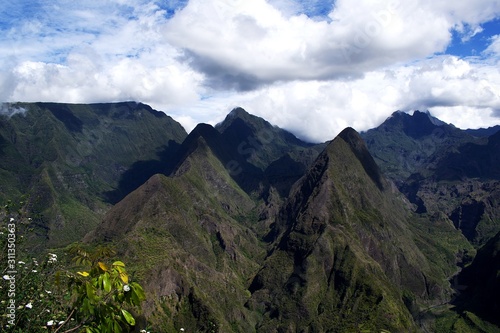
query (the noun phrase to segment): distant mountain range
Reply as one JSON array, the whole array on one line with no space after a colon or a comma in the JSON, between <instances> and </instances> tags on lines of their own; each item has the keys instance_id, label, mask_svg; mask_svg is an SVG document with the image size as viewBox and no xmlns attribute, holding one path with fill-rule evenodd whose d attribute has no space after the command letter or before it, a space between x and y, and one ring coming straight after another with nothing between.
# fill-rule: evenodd
<instances>
[{"instance_id":1,"label":"distant mountain range","mask_svg":"<svg viewBox=\"0 0 500 333\"><path fill-rule=\"evenodd\" d=\"M487 130L461 130L451 125L438 121L428 113L416 111L413 115L401 112L396 112L378 127L361 134L375 160L382 170L398 187L416 207L416 213L425 213L432 218L444 215L475 245L482 245L498 231L500 193L499 189L500 171L500 132L498 126ZM492 133L488 137L481 134Z\"/></svg>"},{"instance_id":2,"label":"distant mountain range","mask_svg":"<svg viewBox=\"0 0 500 333\"><path fill-rule=\"evenodd\" d=\"M94 244L112 243L146 289L148 298L142 310L153 331L174 332L182 328L191 332L497 332L500 282L498 278L500 223L500 128L484 130L460 130L433 117L427 112L396 112L378 127L360 134L348 127L330 142L315 144L303 142L290 133L236 107L218 126L199 124L189 135L175 120L141 103L84 104L24 103L10 105L8 110L23 110L0 116L0 201L24 199L25 207L33 216L33 249L56 248L80 240Z\"/></svg>"}]
</instances>

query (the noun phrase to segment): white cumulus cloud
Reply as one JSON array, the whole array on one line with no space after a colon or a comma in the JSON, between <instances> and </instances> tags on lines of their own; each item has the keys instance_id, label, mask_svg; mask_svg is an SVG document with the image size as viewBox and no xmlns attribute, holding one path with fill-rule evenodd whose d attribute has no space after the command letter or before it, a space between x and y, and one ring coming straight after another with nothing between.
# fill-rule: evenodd
<instances>
[{"instance_id":1,"label":"white cumulus cloud","mask_svg":"<svg viewBox=\"0 0 500 333\"><path fill-rule=\"evenodd\" d=\"M377 125L395 110L429 109L444 120L460 126L473 127L495 125L500 117L498 57L500 53L500 37L492 36L487 47L476 57L462 58L445 53L455 34L464 43L485 32L482 24L500 16L500 2L496 0L465 0L457 2L426 0L363 0L357 1L333 0L183 0L163 2L150 0L68 1L36 1L29 3L8 0L0 16L0 101L104 102L134 100L147 103L174 116L189 130L199 122L215 123L222 120L232 107L241 106L309 140L322 141L330 139L346 126L363 130Z\"/></svg>"}]
</instances>

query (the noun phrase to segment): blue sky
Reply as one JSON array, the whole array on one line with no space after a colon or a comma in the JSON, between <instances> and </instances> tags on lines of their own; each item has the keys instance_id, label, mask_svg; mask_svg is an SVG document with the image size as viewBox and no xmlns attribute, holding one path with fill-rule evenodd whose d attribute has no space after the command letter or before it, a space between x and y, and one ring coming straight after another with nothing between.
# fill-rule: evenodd
<instances>
[{"instance_id":1,"label":"blue sky","mask_svg":"<svg viewBox=\"0 0 500 333\"><path fill-rule=\"evenodd\" d=\"M500 19L493 19L482 24L476 28L467 27L467 31L474 35L464 39L464 34L452 29L452 39L445 52L447 54L455 55L460 57L479 56L486 50L491 43L493 37L500 34Z\"/></svg>"},{"instance_id":2,"label":"blue sky","mask_svg":"<svg viewBox=\"0 0 500 333\"><path fill-rule=\"evenodd\" d=\"M459 2L441 2L429 0L360 0L355 3L347 0L328 1L324 0L169 0L165 1L133 0L80 1L58 0L6 0L0 8L0 102L41 101L84 103L136 100L168 113L190 130L199 122L218 123L233 107L240 106L308 140L321 141L331 139L348 125L360 131L376 126L394 111L428 110L438 118L462 128L488 127L500 123L500 0L463 0Z\"/></svg>"}]
</instances>

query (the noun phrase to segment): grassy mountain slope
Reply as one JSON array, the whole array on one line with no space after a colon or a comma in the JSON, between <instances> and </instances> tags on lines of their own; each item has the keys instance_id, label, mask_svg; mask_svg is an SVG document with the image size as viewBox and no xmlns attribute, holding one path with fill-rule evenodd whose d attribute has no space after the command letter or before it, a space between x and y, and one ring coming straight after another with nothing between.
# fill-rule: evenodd
<instances>
[{"instance_id":1,"label":"grassy mountain slope","mask_svg":"<svg viewBox=\"0 0 500 333\"><path fill-rule=\"evenodd\" d=\"M59 246L79 239L96 225L111 201L115 201L164 167L171 153L187 135L181 126L163 113L156 111L146 105L131 102L127 103L80 105L76 104L36 103L18 103L10 107L26 111L9 117L0 116L0 201L17 200L22 195L28 195L27 208L31 214L36 214L33 222L37 236L43 238L48 246Z\"/></svg>"},{"instance_id":2,"label":"grassy mountain slope","mask_svg":"<svg viewBox=\"0 0 500 333\"><path fill-rule=\"evenodd\" d=\"M261 243L250 229L245 226L247 217L252 215L255 203L233 180L211 146L216 136L215 130L207 125L201 125L189 135L184 144L189 143L187 154L170 177L156 175L110 210L101 225L87 238L96 241L114 241L144 283L148 296L145 312L155 331L170 332L177 331L182 327L189 331L211 332L211 329L222 332L238 331L243 332L251 331L256 316L242 306L249 296L247 289L247 278L256 272L265 253Z\"/></svg>"},{"instance_id":3,"label":"grassy mountain slope","mask_svg":"<svg viewBox=\"0 0 500 333\"><path fill-rule=\"evenodd\" d=\"M403 198L383 177L358 134L353 129L345 129L322 153L305 176L294 186L289 199L283 208L269 237L274 240L275 246L251 284L252 299L248 303L249 308L264 315L258 330L264 332L296 332L308 330L316 332L341 332L366 330L379 331L384 329L394 332L406 332L419 330L409 311L424 304L438 303L446 299L449 292L445 274L436 265L451 266L451 272L454 264L439 259L437 264L430 261L417 245L425 236L413 234L408 220L410 216ZM467 246L460 235L450 225L446 231L456 235L456 240L446 252L452 256L462 246Z\"/></svg>"},{"instance_id":4,"label":"grassy mountain slope","mask_svg":"<svg viewBox=\"0 0 500 333\"><path fill-rule=\"evenodd\" d=\"M18 105L29 112L0 118L0 201L29 194L27 208L41 213L33 219L37 235L49 240L44 246L60 246L86 235L85 240L93 244L110 243L116 247L131 273L144 285L148 296L140 322L147 321L155 332L176 332L183 328L189 332L433 332L495 332L492 315L478 305L485 301L494 311L498 305L488 292L496 290L498 235L483 248L470 266L465 265L476 252L465 237L488 239L498 226L498 136L475 138L424 113L416 112L413 116L397 113L378 129L367 132L370 149L377 155L374 160L361 137L353 129L346 129L329 144L310 145L238 107L217 127L200 123L188 136L174 120L144 105L135 103L80 105L39 103ZM455 309L450 305L458 279L471 288L460 294ZM456 278L459 266L468 266ZM394 183L384 177L387 170ZM405 191L405 198L394 184Z\"/></svg>"}]
</instances>

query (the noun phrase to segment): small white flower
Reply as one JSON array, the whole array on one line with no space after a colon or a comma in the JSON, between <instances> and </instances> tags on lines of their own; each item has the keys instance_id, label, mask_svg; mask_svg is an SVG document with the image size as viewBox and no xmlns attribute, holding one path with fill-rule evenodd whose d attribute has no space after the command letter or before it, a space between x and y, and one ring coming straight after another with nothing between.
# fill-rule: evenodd
<instances>
[{"instance_id":1,"label":"small white flower","mask_svg":"<svg viewBox=\"0 0 500 333\"><path fill-rule=\"evenodd\" d=\"M34 269L31 271L35 273L38 271Z\"/></svg>"},{"instance_id":2,"label":"small white flower","mask_svg":"<svg viewBox=\"0 0 500 333\"><path fill-rule=\"evenodd\" d=\"M46 326L53 326L54 324L54 320L51 320L47 322Z\"/></svg>"},{"instance_id":3,"label":"small white flower","mask_svg":"<svg viewBox=\"0 0 500 333\"><path fill-rule=\"evenodd\" d=\"M46 290L44 291L48 294L51 294L53 292Z\"/></svg>"},{"instance_id":4,"label":"small white flower","mask_svg":"<svg viewBox=\"0 0 500 333\"><path fill-rule=\"evenodd\" d=\"M53 263L57 262L57 256L53 255L55 256L51 256L48 260L48 263L52 264Z\"/></svg>"},{"instance_id":5,"label":"small white flower","mask_svg":"<svg viewBox=\"0 0 500 333\"><path fill-rule=\"evenodd\" d=\"M58 325L60 325L64 324L64 321L59 321Z\"/></svg>"},{"instance_id":6,"label":"small white flower","mask_svg":"<svg viewBox=\"0 0 500 333\"><path fill-rule=\"evenodd\" d=\"M26 263L23 261L18 261L18 264L22 265Z\"/></svg>"},{"instance_id":7,"label":"small white flower","mask_svg":"<svg viewBox=\"0 0 500 333\"><path fill-rule=\"evenodd\" d=\"M183 332L186 330L183 328L181 328L180 331Z\"/></svg>"},{"instance_id":8,"label":"small white flower","mask_svg":"<svg viewBox=\"0 0 500 333\"><path fill-rule=\"evenodd\" d=\"M10 280L10 276L8 275L4 275L3 278L5 280Z\"/></svg>"},{"instance_id":9,"label":"small white flower","mask_svg":"<svg viewBox=\"0 0 500 333\"><path fill-rule=\"evenodd\" d=\"M130 287L128 284L123 286L123 290L126 292L130 291Z\"/></svg>"},{"instance_id":10,"label":"small white flower","mask_svg":"<svg viewBox=\"0 0 500 333\"><path fill-rule=\"evenodd\" d=\"M15 219L11 217L10 220L10 222L14 222Z\"/></svg>"},{"instance_id":11,"label":"small white flower","mask_svg":"<svg viewBox=\"0 0 500 333\"><path fill-rule=\"evenodd\" d=\"M24 306L27 307L25 308L31 309L33 306L31 302L30 302Z\"/></svg>"}]
</instances>

